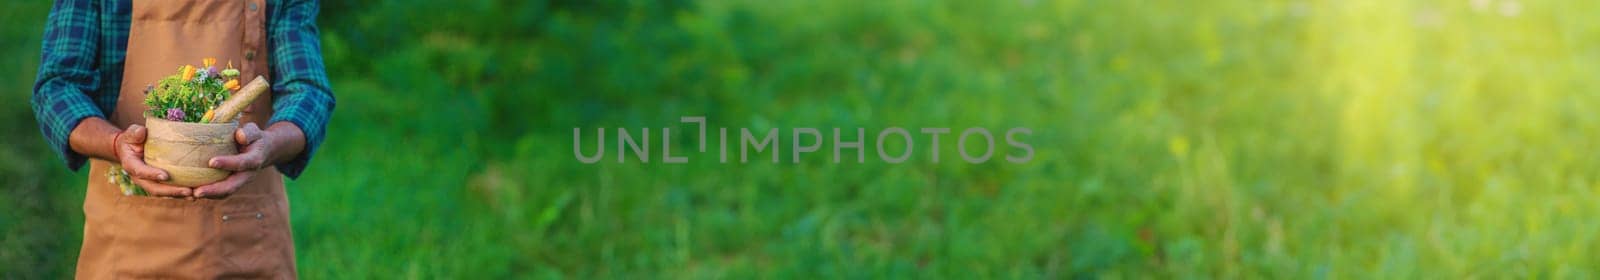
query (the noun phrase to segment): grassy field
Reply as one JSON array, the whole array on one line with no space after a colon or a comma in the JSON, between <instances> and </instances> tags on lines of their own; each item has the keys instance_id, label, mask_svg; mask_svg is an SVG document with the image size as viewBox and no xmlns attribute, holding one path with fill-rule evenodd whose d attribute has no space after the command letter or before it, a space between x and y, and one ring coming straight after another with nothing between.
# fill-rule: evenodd
<instances>
[{"instance_id":1,"label":"grassy field","mask_svg":"<svg viewBox=\"0 0 1600 280\"><path fill-rule=\"evenodd\" d=\"M584 4L537 1L360 1L326 3L321 17L324 50L338 100L328 139L303 177L289 184L300 273L307 278L1097 278L1595 278L1599 267L1600 161L1593 151L1600 136L1600 19L1600 3L1581 1L911 1L604 1ZM719 164L713 154L690 153L690 164L579 162L573 157L571 129L664 127L692 131L678 117L705 115L714 128L868 127L1032 128L1033 162L969 164L959 160L951 137L940 146L944 161L887 164L870 149L867 163L832 163L823 151L796 163ZM84 172L71 173L45 148L28 104L48 2L27 0L0 11L0 137L0 274L12 278L60 278L71 274L81 234ZM679 132L672 150L693 151L695 139Z\"/></svg>"}]
</instances>

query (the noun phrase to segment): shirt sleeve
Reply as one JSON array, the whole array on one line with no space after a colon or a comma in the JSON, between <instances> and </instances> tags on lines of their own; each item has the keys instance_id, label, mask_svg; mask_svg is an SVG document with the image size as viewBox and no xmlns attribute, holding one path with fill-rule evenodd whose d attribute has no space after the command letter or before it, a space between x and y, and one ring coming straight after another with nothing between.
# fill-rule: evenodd
<instances>
[{"instance_id":1,"label":"shirt sleeve","mask_svg":"<svg viewBox=\"0 0 1600 280\"><path fill-rule=\"evenodd\" d=\"M76 171L86 162L87 157L71 150L69 142L69 134L84 118L106 116L88 94L98 90L100 77L97 61L100 34L97 22L99 10L96 6L100 1L86 0L61 0L55 2L49 15L42 40L42 57L30 102L37 122L50 147L64 159L69 169Z\"/></svg>"},{"instance_id":2,"label":"shirt sleeve","mask_svg":"<svg viewBox=\"0 0 1600 280\"><path fill-rule=\"evenodd\" d=\"M326 126L335 104L321 54L319 35L315 20L319 8L316 0L290 0L280 2L270 20L268 31L274 80L272 84L274 114L268 124L283 121L293 123L302 129L306 138L304 151L292 160L278 165L277 169L291 179L298 177L326 136Z\"/></svg>"}]
</instances>

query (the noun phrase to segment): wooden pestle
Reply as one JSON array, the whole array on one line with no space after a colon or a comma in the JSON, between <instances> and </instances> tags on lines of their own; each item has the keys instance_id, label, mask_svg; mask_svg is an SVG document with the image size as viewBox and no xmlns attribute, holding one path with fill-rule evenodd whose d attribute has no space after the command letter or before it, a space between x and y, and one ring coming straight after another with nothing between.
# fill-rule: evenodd
<instances>
[{"instance_id":1,"label":"wooden pestle","mask_svg":"<svg viewBox=\"0 0 1600 280\"><path fill-rule=\"evenodd\" d=\"M223 101L215 110L212 118L208 123L225 123L233 120L252 102L268 90L270 86L266 79L262 76L258 76L247 84L243 86L228 99Z\"/></svg>"}]
</instances>

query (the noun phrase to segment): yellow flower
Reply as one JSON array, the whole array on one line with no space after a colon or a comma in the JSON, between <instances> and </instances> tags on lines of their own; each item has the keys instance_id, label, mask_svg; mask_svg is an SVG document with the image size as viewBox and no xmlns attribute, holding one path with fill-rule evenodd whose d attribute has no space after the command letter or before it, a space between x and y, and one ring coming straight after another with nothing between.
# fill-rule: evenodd
<instances>
[{"instance_id":1,"label":"yellow flower","mask_svg":"<svg viewBox=\"0 0 1600 280\"><path fill-rule=\"evenodd\" d=\"M229 79L224 85L225 88L231 91L237 91L241 87L238 80L236 79Z\"/></svg>"},{"instance_id":2,"label":"yellow flower","mask_svg":"<svg viewBox=\"0 0 1600 280\"><path fill-rule=\"evenodd\" d=\"M191 65L185 65L182 69L182 81L188 81L192 79L195 73L196 68Z\"/></svg>"},{"instance_id":3,"label":"yellow flower","mask_svg":"<svg viewBox=\"0 0 1600 280\"><path fill-rule=\"evenodd\" d=\"M202 123L209 123L214 116L214 108L212 109L208 109L203 116L201 120Z\"/></svg>"},{"instance_id":4,"label":"yellow flower","mask_svg":"<svg viewBox=\"0 0 1600 280\"><path fill-rule=\"evenodd\" d=\"M201 61L203 61L203 66L201 67L205 67L208 68L216 64L216 59L214 58L205 58Z\"/></svg>"}]
</instances>

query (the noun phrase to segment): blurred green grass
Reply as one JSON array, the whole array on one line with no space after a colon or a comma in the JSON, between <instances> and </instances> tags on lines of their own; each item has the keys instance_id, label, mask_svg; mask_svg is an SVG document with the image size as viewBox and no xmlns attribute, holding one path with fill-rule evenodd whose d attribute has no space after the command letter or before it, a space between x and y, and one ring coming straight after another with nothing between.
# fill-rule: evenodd
<instances>
[{"instance_id":1,"label":"blurred green grass","mask_svg":"<svg viewBox=\"0 0 1600 280\"><path fill-rule=\"evenodd\" d=\"M1360 278L1472 277L1591 278L1595 276L1596 197L1595 114L1600 22L1587 17L1600 6L1578 1L1227 1L1179 2L1077 1L598 1L400 1L326 2L321 19L325 53L339 102L327 141L304 177L289 184L299 266L306 278L626 277L945 278L1183 277ZM674 126L685 115L706 115L714 127L761 129L803 127L1032 127L1036 156L1030 164L961 164L948 139L942 147L943 162L835 164L818 155L799 163L718 164L706 153L683 165L620 163L580 164L570 155L571 128ZM70 274L79 242L84 174L71 174L43 147L26 101L38 59L38 38L48 3L26 2L1 12L0 82L13 90L0 96L1 159L0 274L57 278ZM674 150L691 151L693 138L679 134Z\"/></svg>"}]
</instances>

